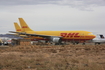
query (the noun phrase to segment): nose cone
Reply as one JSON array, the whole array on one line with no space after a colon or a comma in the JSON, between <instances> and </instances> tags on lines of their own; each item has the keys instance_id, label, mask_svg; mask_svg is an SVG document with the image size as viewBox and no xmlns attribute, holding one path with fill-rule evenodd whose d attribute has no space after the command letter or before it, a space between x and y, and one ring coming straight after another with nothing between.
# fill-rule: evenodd
<instances>
[{"instance_id":1,"label":"nose cone","mask_svg":"<svg viewBox=\"0 0 105 70\"><path fill-rule=\"evenodd\" d=\"M96 36L94 35L92 35L92 38L96 38Z\"/></svg>"},{"instance_id":2,"label":"nose cone","mask_svg":"<svg viewBox=\"0 0 105 70\"><path fill-rule=\"evenodd\" d=\"M89 35L88 37L89 39L93 39L97 37L94 35Z\"/></svg>"}]
</instances>

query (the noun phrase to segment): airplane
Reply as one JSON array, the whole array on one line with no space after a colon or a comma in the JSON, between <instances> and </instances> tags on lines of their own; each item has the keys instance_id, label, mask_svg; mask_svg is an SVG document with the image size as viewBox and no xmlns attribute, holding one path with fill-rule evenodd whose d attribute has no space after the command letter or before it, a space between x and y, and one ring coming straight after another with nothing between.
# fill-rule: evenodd
<instances>
[{"instance_id":1,"label":"airplane","mask_svg":"<svg viewBox=\"0 0 105 70\"><path fill-rule=\"evenodd\" d=\"M19 26L17 22L14 22L14 24L16 32L14 31L10 31L11 33L17 33L18 31L18 34L15 34L16 35L19 36L19 32L20 33L23 32L22 28ZM14 35L14 34L11 34L13 35Z\"/></svg>"},{"instance_id":2,"label":"airplane","mask_svg":"<svg viewBox=\"0 0 105 70\"><path fill-rule=\"evenodd\" d=\"M21 32L23 32L22 28L19 26L17 22L14 22L14 24L16 32L12 31L9 31L16 34L12 34L8 33L6 34L11 35L18 37L21 37L18 39L26 39L33 40L33 38L26 35L21 35ZM17 33L18 32L20 33Z\"/></svg>"},{"instance_id":3,"label":"airplane","mask_svg":"<svg viewBox=\"0 0 105 70\"><path fill-rule=\"evenodd\" d=\"M25 39L31 39L32 41L33 37L30 37L26 35L21 35L21 31L22 33L23 31L23 29L19 26L17 22L14 22L14 26L15 26L16 33L19 32L20 34L16 34L19 36ZM15 32L14 31L14 33L15 33Z\"/></svg>"},{"instance_id":4,"label":"airplane","mask_svg":"<svg viewBox=\"0 0 105 70\"><path fill-rule=\"evenodd\" d=\"M35 38L37 37L34 37L34 36L21 35L21 32L24 32L23 29L18 25L18 23L14 22L15 30L17 31L13 33L17 33L17 32L20 32L20 34L17 35L25 39L31 39L32 42L34 40L34 41L38 41ZM38 38L38 37L37 38Z\"/></svg>"},{"instance_id":5,"label":"airplane","mask_svg":"<svg viewBox=\"0 0 105 70\"><path fill-rule=\"evenodd\" d=\"M17 22L14 22L14 24L16 32L22 32L23 31L21 27L19 26Z\"/></svg>"},{"instance_id":6,"label":"airplane","mask_svg":"<svg viewBox=\"0 0 105 70\"><path fill-rule=\"evenodd\" d=\"M11 34L0 34L0 41L1 39L0 43L3 45L13 44L12 43L13 41L11 40L14 40L21 39L21 38Z\"/></svg>"},{"instance_id":7,"label":"airplane","mask_svg":"<svg viewBox=\"0 0 105 70\"><path fill-rule=\"evenodd\" d=\"M96 43L95 44L95 45L98 44L105 43L105 36L104 38L103 34L98 34L97 33L96 38L92 39L92 42Z\"/></svg>"},{"instance_id":8,"label":"airplane","mask_svg":"<svg viewBox=\"0 0 105 70\"><path fill-rule=\"evenodd\" d=\"M92 32L86 31L33 31L27 24L23 19L24 18L19 18L20 26L21 24L22 31L20 32L16 31L18 32L14 32L15 33L18 33L24 35L31 36L32 38L32 36L39 40L45 40L50 42L57 43L61 44L63 40L64 41L69 41L73 42L78 43L81 41L85 41L84 42L88 40L91 40L96 37ZM14 31L9 31L12 32Z\"/></svg>"}]
</instances>

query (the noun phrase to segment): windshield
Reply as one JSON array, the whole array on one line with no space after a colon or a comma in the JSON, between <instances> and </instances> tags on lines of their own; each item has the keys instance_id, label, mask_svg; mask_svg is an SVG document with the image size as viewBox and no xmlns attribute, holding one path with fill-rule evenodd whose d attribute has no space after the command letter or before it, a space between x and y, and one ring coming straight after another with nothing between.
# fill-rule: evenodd
<instances>
[{"instance_id":1,"label":"windshield","mask_svg":"<svg viewBox=\"0 0 105 70\"><path fill-rule=\"evenodd\" d=\"M93 35L93 33L89 33L88 35Z\"/></svg>"}]
</instances>

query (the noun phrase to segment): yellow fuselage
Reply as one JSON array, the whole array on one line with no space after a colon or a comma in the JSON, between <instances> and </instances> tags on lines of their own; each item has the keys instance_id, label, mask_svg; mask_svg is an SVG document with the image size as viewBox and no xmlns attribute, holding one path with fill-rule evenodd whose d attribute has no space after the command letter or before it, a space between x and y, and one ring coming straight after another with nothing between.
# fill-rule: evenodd
<instances>
[{"instance_id":1,"label":"yellow fuselage","mask_svg":"<svg viewBox=\"0 0 105 70\"><path fill-rule=\"evenodd\" d=\"M62 40L90 40L94 38L95 38L95 34L94 36L91 32L85 31L28 31L25 33L32 34L38 34L43 35L56 36L61 36L62 38ZM32 38L38 39L42 39L43 40L45 38L41 37L37 37L33 36Z\"/></svg>"}]
</instances>

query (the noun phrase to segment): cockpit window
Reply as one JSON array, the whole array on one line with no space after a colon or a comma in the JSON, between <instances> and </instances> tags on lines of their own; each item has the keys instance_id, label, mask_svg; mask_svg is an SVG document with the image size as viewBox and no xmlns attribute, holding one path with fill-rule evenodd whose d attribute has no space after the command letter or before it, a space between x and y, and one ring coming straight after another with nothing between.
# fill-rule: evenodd
<instances>
[{"instance_id":1,"label":"cockpit window","mask_svg":"<svg viewBox=\"0 0 105 70\"><path fill-rule=\"evenodd\" d=\"M93 33L89 33L88 35L93 35Z\"/></svg>"}]
</instances>

